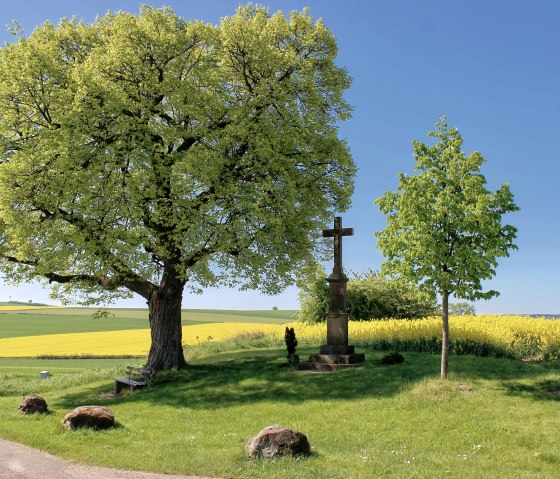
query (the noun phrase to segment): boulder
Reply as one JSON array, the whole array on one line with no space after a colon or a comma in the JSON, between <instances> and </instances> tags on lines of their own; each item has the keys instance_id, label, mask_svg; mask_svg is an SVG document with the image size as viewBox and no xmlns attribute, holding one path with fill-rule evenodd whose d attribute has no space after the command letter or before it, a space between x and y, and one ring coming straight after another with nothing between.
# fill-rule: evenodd
<instances>
[{"instance_id":1,"label":"boulder","mask_svg":"<svg viewBox=\"0 0 560 479\"><path fill-rule=\"evenodd\" d=\"M20 413L25 414L44 413L48 413L48 407L45 399L39 396L35 395L31 395L24 397L18 409L19 409Z\"/></svg>"},{"instance_id":2,"label":"boulder","mask_svg":"<svg viewBox=\"0 0 560 479\"><path fill-rule=\"evenodd\" d=\"M287 428L277 425L273 425L264 429L256 436L250 439L246 446L246 450L251 458L260 458L275 459L284 456L307 456L311 454L310 445L305 435L295 429Z\"/></svg>"},{"instance_id":3,"label":"boulder","mask_svg":"<svg viewBox=\"0 0 560 479\"><path fill-rule=\"evenodd\" d=\"M82 406L77 408L65 415L62 422L62 426L64 429L71 430L82 427L87 427L95 429L106 429L112 427L114 424L114 416L112 411L107 408L99 406Z\"/></svg>"}]
</instances>

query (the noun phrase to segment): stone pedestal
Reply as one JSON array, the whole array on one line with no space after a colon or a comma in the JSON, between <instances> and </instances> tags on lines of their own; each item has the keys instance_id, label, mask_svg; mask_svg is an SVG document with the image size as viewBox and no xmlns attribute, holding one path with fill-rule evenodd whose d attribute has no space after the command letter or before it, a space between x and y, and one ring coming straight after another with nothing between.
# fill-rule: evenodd
<instances>
[{"instance_id":1,"label":"stone pedestal","mask_svg":"<svg viewBox=\"0 0 560 479\"><path fill-rule=\"evenodd\" d=\"M315 354L310 356L308 361L302 364L301 370L320 372L328 372L340 369L356 367L361 365L365 360L365 355L362 353L354 353L354 346L348 346L349 350L353 352L346 354ZM324 348L328 348L328 344L321 347L321 351Z\"/></svg>"},{"instance_id":2,"label":"stone pedestal","mask_svg":"<svg viewBox=\"0 0 560 479\"><path fill-rule=\"evenodd\" d=\"M341 345L325 344L320 347L320 355L349 355L354 354L354 346L346 344L345 345Z\"/></svg>"},{"instance_id":3,"label":"stone pedestal","mask_svg":"<svg viewBox=\"0 0 560 479\"><path fill-rule=\"evenodd\" d=\"M327 344L321 345L319 354L315 354L310 356L308 361L301 364L300 369L305 371L326 372L333 371L339 369L360 366L365 360L365 355L362 353L356 353L353 345L348 345L348 315L345 313L330 313L327 317Z\"/></svg>"},{"instance_id":4,"label":"stone pedestal","mask_svg":"<svg viewBox=\"0 0 560 479\"><path fill-rule=\"evenodd\" d=\"M329 313L327 316L327 345L340 346L348 345L348 313Z\"/></svg>"}]
</instances>

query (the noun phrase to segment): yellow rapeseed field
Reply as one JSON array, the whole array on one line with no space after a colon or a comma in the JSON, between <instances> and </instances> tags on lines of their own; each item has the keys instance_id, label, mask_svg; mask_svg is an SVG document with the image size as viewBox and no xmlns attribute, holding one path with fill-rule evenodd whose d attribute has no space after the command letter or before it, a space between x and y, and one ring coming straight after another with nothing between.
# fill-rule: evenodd
<instances>
[{"instance_id":1,"label":"yellow rapeseed field","mask_svg":"<svg viewBox=\"0 0 560 479\"><path fill-rule=\"evenodd\" d=\"M6 306L0 306L0 311L12 311L31 310L53 308L60 308L60 306L36 306L30 305L32 306L22 305L10 305Z\"/></svg>"},{"instance_id":2,"label":"yellow rapeseed field","mask_svg":"<svg viewBox=\"0 0 560 479\"><path fill-rule=\"evenodd\" d=\"M538 354L550 359L560 359L560 320L515 316L480 315L450 318L450 334L455 352L476 352L480 345L492 354L497 353L521 357L532 354ZM150 333L148 329L138 330L61 334L0 339L0 357L31 357L39 355L147 355L150 344ZM414 349L414 345L430 343L433 347L441 336L441 319L436 317L420 320L386 320L366 322L350 322L349 329L350 343L378 348L380 344L396 345ZM249 332L264 332L282 340L285 327L294 327L298 341L320 345L326 341L326 324L291 323L280 325L230 322L195 325L183 327L184 344L192 345L209 341L221 341Z\"/></svg>"},{"instance_id":3,"label":"yellow rapeseed field","mask_svg":"<svg viewBox=\"0 0 560 479\"><path fill-rule=\"evenodd\" d=\"M47 355L66 355L70 356L87 355L105 355L109 356L126 355L142 356L147 355L150 345L150 329L145 329L133 330L81 333L74 333L18 337L0 339L0 357L31 357ZM261 331L268 333L278 333L280 325L243 323L232 323L215 323L187 326L183 327L183 340L185 344L191 345L207 341L217 341L227 339L243 333Z\"/></svg>"},{"instance_id":4,"label":"yellow rapeseed field","mask_svg":"<svg viewBox=\"0 0 560 479\"><path fill-rule=\"evenodd\" d=\"M489 341L505 345L511 344L521 335L539 335L545 342L556 343L560 342L560 321L522 316L478 315L480 316L463 316L450 318L450 327L451 335L457 339L469 339L483 341ZM442 321L438 316L429 319L414 320L390 319L375 321L349 322L349 335L354 342L367 342L379 339L399 339L403 340L424 339L441 336ZM291 323L285 326L294 327L302 339L323 340L326 334L326 324L313 324Z\"/></svg>"},{"instance_id":5,"label":"yellow rapeseed field","mask_svg":"<svg viewBox=\"0 0 560 479\"><path fill-rule=\"evenodd\" d=\"M515 354L516 349L543 353L552 359L560 359L560 320L555 320L522 316L480 315L476 316L450 317L450 339L458 344L483 344ZM390 319L379 321L349 322L349 331L350 343L377 345L384 341L391 344L411 344L423 341L440 338L442 325L440 317L418 320L398 320ZM322 342L326 336L326 324L311 324L292 323L285 326L294 327L298 339Z\"/></svg>"}]
</instances>

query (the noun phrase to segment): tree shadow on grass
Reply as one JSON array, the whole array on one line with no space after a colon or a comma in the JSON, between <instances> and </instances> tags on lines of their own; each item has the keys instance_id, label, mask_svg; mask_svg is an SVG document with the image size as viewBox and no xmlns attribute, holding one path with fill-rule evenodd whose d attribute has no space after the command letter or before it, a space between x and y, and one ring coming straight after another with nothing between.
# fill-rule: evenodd
<instances>
[{"instance_id":1,"label":"tree shadow on grass","mask_svg":"<svg viewBox=\"0 0 560 479\"><path fill-rule=\"evenodd\" d=\"M143 402L179 407L218 409L223 407L262 401L293 403L323 399L344 401L372 397L389 397L399 392L403 385L430 374L434 370L429 357L420 362L414 361L393 367L381 366L378 361L382 353L367 353L365 365L347 370L341 370L327 374L305 374L281 366L287 362L282 351L272 349L230 354L223 354L201 360L180 371L165 373L147 388L104 402L108 407L112 404ZM106 386L83 389L76 393L65 395L59 399L66 408L96 399L100 402L99 395L110 390L112 383ZM316 351L310 350L302 353L302 357Z\"/></svg>"},{"instance_id":2,"label":"tree shadow on grass","mask_svg":"<svg viewBox=\"0 0 560 479\"><path fill-rule=\"evenodd\" d=\"M508 395L542 401L560 401L560 377L557 379L550 379L542 380L531 383L516 381L508 381L503 383L505 389Z\"/></svg>"},{"instance_id":3,"label":"tree shadow on grass","mask_svg":"<svg viewBox=\"0 0 560 479\"><path fill-rule=\"evenodd\" d=\"M539 376L560 373L560 363L552 361L548 362L525 362L518 360L505 358L483 357L470 356L450 356L450 371L454 374L458 374L465 378L494 380L499 381L507 381L517 379L531 379Z\"/></svg>"},{"instance_id":4,"label":"tree shadow on grass","mask_svg":"<svg viewBox=\"0 0 560 479\"><path fill-rule=\"evenodd\" d=\"M386 352L366 351L366 364L357 368L342 370L327 374L303 374L282 366L286 361L281 350L272 349L236 353L224 353L205 358L189 365L187 369L163 374L148 388L104 402L109 408L113 404L148 402L180 408L216 409L243 404L271 401L278 403L296 404L305 401L335 400L345 401L372 398L391 397L427 377L438 378L440 356L404 352L406 359L404 363L396 366L382 366L379 361ZM505 383L528 378L536 379L540 375L548 374L557 366L530 365L505 359L452 356L452 373L463 379L481 379L500 380ZM112 388L112 383L106 386L91 388L59 398L65 407L72 407L96 400L101 403L98 396ZM308 349L299 352L302 358L317 351ZM535 394L535 399L542 399Z\"/></svg>"}]
</instances>

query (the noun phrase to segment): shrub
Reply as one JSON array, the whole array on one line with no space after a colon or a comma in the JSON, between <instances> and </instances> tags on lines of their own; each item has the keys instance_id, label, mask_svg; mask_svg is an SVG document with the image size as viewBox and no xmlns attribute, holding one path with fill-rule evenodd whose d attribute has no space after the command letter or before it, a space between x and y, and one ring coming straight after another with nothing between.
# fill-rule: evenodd
<instances>
[{"instance_id":1,"label":"shrub","mask_svg":"<svg viewBox=\"0 0 560 479\"><path fill-rule=\"evenodd\" d=\"M384 365L394 365L403 363L405 359L403 355L397 352L394 352L387 354L381 358L381 364Z\"/></svg>"},{"instance_id":2,"label":"shrub","mask_svg":"<svg viewBox=\"0 0 560 479\"><path fill-rule=\"evenodd\" d=\"M294 366L299 363L299 357L296 353L296 348L298 344L295 333L294 328L290 328L286 327L285 330L285 341L288 355L287 356L289 364Z\"/></svg>"},{"instance_id":3,"label":"shrub","mask_svg":"<svg viewBox=\"0 0 560 479\"><path fill-rule=\"evenodd\" d=\"M329 306L329 292L325 272L322 268L307 275L305 279L300 282L299 286L300 288L298 296L300 306L300 310L297 315L297 320L309 323L319 323L325 321Z\"/></svg>"},{"instance_id":4,"label":"shrub","mask_svg":"<svg viewBox=\"0 0 560 479\"><path fill-rule=\"evenodd\" d=\"M352 320L360 320L364 321L391 317L397 319L410 319L427 317L436 313L437 309L435 301L420 291L415 287L388 280L373 271L370 271L363 275L355 275L349 281L347 287L347 301L349 317ZM300 312L297 319L305 322L314 323L325 321L329 306L328 287L324 271L317 273L306 281L306 284L300 285Z\"/></svg>"}]
</instances>

